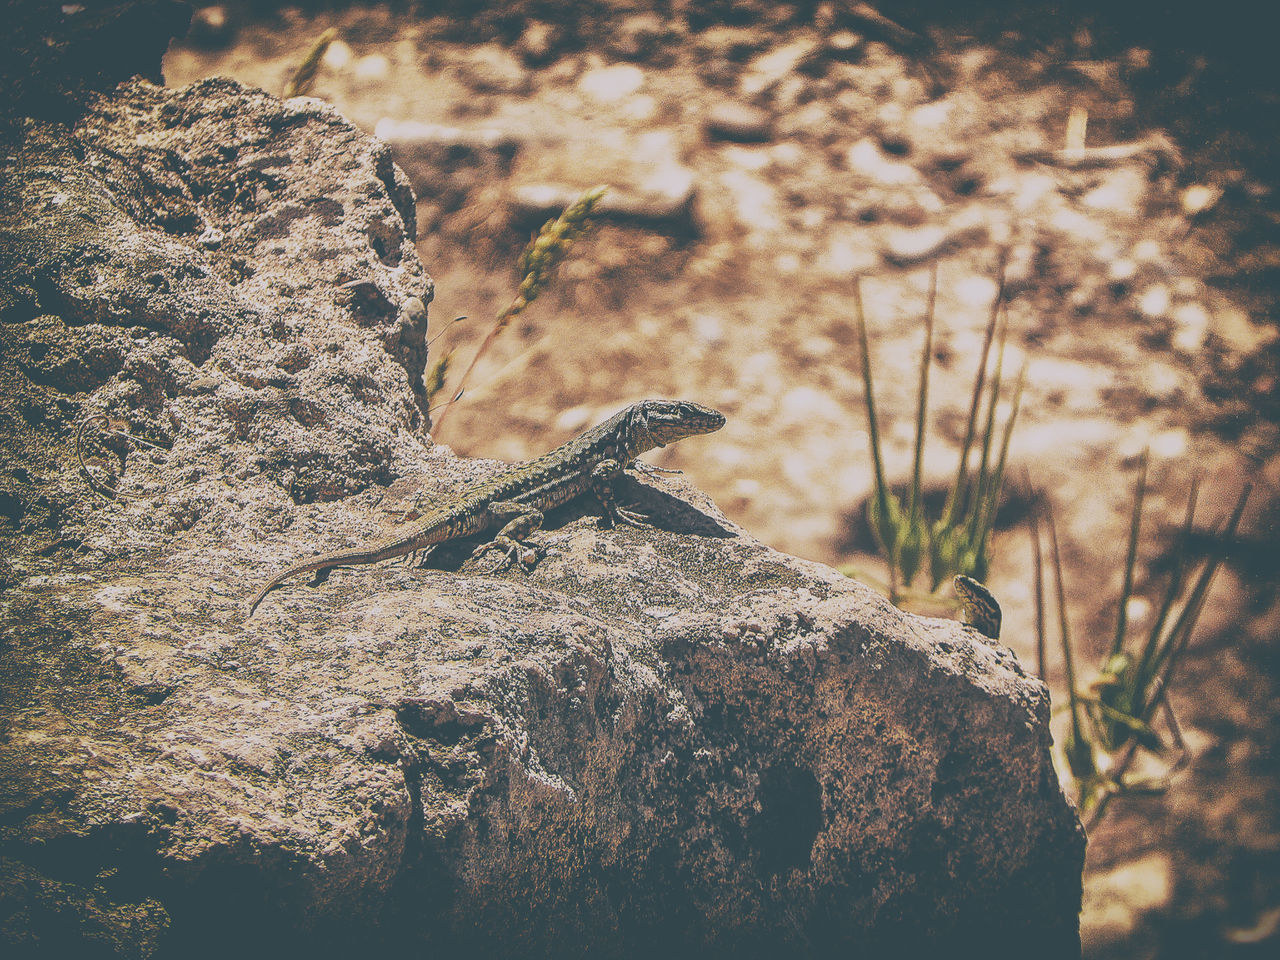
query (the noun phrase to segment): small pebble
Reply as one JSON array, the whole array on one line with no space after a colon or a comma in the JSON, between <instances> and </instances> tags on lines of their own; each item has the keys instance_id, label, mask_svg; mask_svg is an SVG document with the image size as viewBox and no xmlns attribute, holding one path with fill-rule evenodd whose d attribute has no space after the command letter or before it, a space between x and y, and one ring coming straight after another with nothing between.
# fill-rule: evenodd
<instances>
[{"instance_id":1,"label":"small pebble","mask_svg":"<svg viewBox=\"0 0 1280 960\"><path fill-rule=\"evenodd\" d=\"M1155 319L1165 316L1169 310L1171 299L1168 287L1162 284L1155 284L1145 290L1141 295L1138 301L1138 308L1147 317Z\"/></svg>"},{"instance_id":2,"label":"small pebble","mask_svg":"<svg viewBox=\"0 0 1280 960\"><path fill-rule=\"evenodd\" d=\"M1200 184L1196 184L1185 189L1181 196L1181 202L1184 212L1189 216L1194 216L1214 206L1222 196L1222 191L1216 187Z\"/></svg>"},{"instance_id":3,"label":"small pebble","mask_svg":"<svg viewBox=\"0 0 1280 960\"><path fill-rule=\"evenodd\" d=\"M1137 263L1131 258L1122 258L1110 262L1107 269L1108 277L1112 282L1121 283L1131 280L1137 273Z\"/></svg>"},{"instance_id":4,"label":"small pebble","mask_svg":"<svg viewBox=\"0 0 1280 960\"><path fill-rule=\"evenodd\" d=\"M511 94L523 92L528 86L528 76L524 68L513 54L503 47L493 43L486 43L473 48L468 59L459 62L459 74L464 82L477 93Z\"/></svg>"},{"instance_id":5,"label":"small pebble","mask_svg":"<svg viewBox=\"0 0 1280 960\"><path fill-rule=\"evenodd\" d=\"M929 259L937 254L949 239L949 232L940 226L927 225L909 229L897 229L889 231L886 237L886 258L898 266L913 265Z\"/></svg>"},{"instance_id":6,"label":"small pebble","mask_svg":"<svg viewBox=\"0 0 1280 960\"><path fill-rule=\"evenodd\" d=\"M866 177L876 183L887 186L915 184L921 180L920 174L911 166L903 162L892 160L885 156L875 142L869 138L864 138L850 148L846 156L847 165L854 172Z\"/></svg>"},{"instance_id":7,"label":"small pebble","mask_svg":"<svg viewBox=\"0 0 1280 960\"><path fill-rule=\"evenodd\" d=\"M1137 215L1141 210L1149 189L1149 181L1146 174L1132 168L1120 168L1106 176L1102 183L1085 194L1080 201L1083 206L1090 209L1127 216Z\"/></svg>"},{"instance_id":8,"label":"small pebble","mask_svg":"<svg viewBox=\"0 0 1280 960\"><path fill-rule=\"evenodd\" d=\"M772 119L766 111L750 105L734 101L724 101L714 105L707 114L705 128L710 138L745 143L759 143L769 141L772 137Z\"/></svg>"},{"instance_id":9,"label":"small pebble","mask_svg":"<svg viewBox=\"0 0 1280 960\"><path fill-rule=\"evenodd\" d=\"M1175 348L1188 353L1197 353L1202 350L1209 331L1210 315L1203 305L1197 302L1181 303L1171 314L1177 326L1172 338L1172 343Z\"/></svg>"},{"instance_id":10,"label":"small pebble","mask_svg":"<svg viewBox=\"0 0 1280 960\"><path fill-rule=\"evenodd\" d=\"M668 34L668 28L665 21L655 13L645 12L627 16L605 39L606 50L624 60L637 61L649 60L661 47Z\"/></svg>"},{"instance_id":11,"label":"small pebble","mask_svg":"<svg viewBox=\"0 0 1280 960\"><path fill-rule=\"evenodd\" d=\"M220 4L198 8L192 15L189 31L185 39L190 45L205 49L219 49L228 46L235 36L235 28L225 7Z\"/></svg>"},{"instance_id":12,"label":"small pebble","mask_svg":"<svg viewBox=\"0 0 1280 960\"><path fill-rule=\"evenodd\" d=\"M329 44L322 58L322 63L331 70L341 70L350 64L354 58L354 53L351 47L345 42L339 39Z\"/></svg>"},{"instance_id":13,"label":"small pebble","mask_svg":"<svg viewBox=\"0 0 1280 960\"><path fill-rule=\"evenodd\" d=\"M560 38L558 29L549 23L533 20L526 25L515 46L515 51L525 63L531 66L540 66L550 61Z\"/></svg>"},{"instance_id":14,"label":"small pebble","mask_svg":"<svg viewBox=\"0 0 1280 960\"><path fill-rule=\"evenodd\" d=\"M374 53L359 58L354 65L353 72L356 78L366 81L382 81L390 74L390 62L386 56Z\"/></svg>"},{"instance_id":15,"label":"small pebble","mask_svg":"<svg viewBox=\"0 0 1280 960\"><path fill-rule=\"evenodd\" d=\"M581 93L602 104L615 103L639 91L645 80L644 72L638 67L628 64L617 64L586 71L578 81L577 88Z\"/></svg>"}]
</instances>

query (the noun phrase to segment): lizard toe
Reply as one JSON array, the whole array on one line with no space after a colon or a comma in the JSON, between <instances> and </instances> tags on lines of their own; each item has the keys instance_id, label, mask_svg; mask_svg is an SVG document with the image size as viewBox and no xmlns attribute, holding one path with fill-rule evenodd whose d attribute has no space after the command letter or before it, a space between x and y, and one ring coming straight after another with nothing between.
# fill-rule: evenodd
<instances>
[{"instance_id":1,"label":"lizard toe","mask_svg":"<svg viewBox=\"0 0 1280 960\"><path fill-rule=\"evenodd\" d=\"M615 511L617 521L635 527L643 527L651 525L651 519L647 516L633 511L618 507Z\"/></svg>"}]
</instances>

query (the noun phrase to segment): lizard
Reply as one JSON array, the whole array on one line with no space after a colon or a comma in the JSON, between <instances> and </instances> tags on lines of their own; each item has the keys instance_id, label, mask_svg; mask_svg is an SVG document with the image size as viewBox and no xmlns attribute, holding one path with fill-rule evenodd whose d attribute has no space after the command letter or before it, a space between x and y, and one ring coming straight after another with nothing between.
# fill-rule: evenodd
<instances>
[{"instance_id":1,"label":"lizard","mask_svg":"<svg viewBox=\"0 0 1280 960\"><path fill-rule=\"evenodd\" d=\"M254 596L249 607L250 618L268 592L290 577L343 565L374 563L498 528L496 536L473 551L474 558L493 548L506 555L490 572L498 572L514 563L524 547L536 559L542 549L527 540L541 527L545 512L590 491L596 494L609 524L645 525L645 518L616 504L613 486L625 469L659 469L636 461L644 453L691 436L715 432L726 423L722 413L692 401L644 400L629 406L608 419L541 457L516 465L489 480L474 484L394 534L365 544L300 560L267 581Z\"/></svg>"},{"instance_id":2,"label":"lizard","mask_svg":"<svg viewBox=\"0 0 1280 960\"><path fill-rule=\"evenodd\" d=\"M962 607L963 621L991 639L998 640L1002 621L1002 613L999 603L987 588L976 580L964 575L956 575L953 579L954 588Z\"/></svg>"}]
</instances>

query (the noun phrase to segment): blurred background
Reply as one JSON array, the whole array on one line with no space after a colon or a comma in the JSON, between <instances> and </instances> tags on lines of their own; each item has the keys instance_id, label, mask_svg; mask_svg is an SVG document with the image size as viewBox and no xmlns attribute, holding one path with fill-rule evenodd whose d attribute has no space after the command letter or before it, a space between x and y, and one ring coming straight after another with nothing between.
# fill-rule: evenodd
<instances>
[{"instance_id":1,"label":"blurred background","mask_svg":"<svg viewBox=\"0 0 1280 960\"><path fill-rule=\"evenodd\" d=\"M1250 3L989 4L615 0L371 4L251 2L198 6L189 36L165 58L165 82L176 87L218 74L282 95L302 90L387 142L418 196L418 249L437 286L430 310L433 360L451 357L434 402L445 405L521 279L515 263L532 233L591 186L608 185L592 231L574 245L553 284L486 349L435 435L461 455L517 460L544 452L632 401L650 396L695 399L726 412L728 427L696 444L661 451L654 462L682 470L756 537L785 552L842 567L885 590L892 579L867 511L875 484L855 295L862 295L886 485L900 491L912 477L921 355L936 268L926 428L918 496L936 515L953 483L994 304L1007 322L998 430L1014 410L1013 381L1025 377L983 578L1005 608L1001 639L1051 684L1058 744L1072 732L1055 594L1046 569L1048 643L1038 651L1033 521L1054 516L1078 690L1097 692L1120 604L1138 637L1158 617L1169 572L1216 557L1222 562L1188 645L1166 677L1146 747L1149 776L1110 803L1091 826L1082 930L1087 957L1274 957L1280 942L1280 864L1277 492L1280 487L1278 361L1280 83L1269 32ZM899 599L925 614L950 615L954 600L926 579ZM1124 574L1135 486L1146 463L1143 521L1132 578ZM1237 530L1225 537L1221 526L1246 483L1254 487ZM1200 499L1188 530L1183 515L1194 482ZM1082 786L1061 763L1068 793Z\"/></svg>"}]
</instances>

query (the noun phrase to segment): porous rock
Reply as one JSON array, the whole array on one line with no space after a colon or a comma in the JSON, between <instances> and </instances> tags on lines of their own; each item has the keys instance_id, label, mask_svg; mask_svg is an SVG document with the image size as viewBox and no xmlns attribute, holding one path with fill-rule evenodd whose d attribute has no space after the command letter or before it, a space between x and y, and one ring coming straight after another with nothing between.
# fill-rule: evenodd
<instances>
[{"instance_id":1,"label":"porous rock","mask_svg":"<svg viewBox=\"0 0 1280 960\"><path fill-rule=\"evenodd\" d=\"M388 564L335 571L320 585L288 582L245 619L253 588L290 559L384 533L421 489L427 502L499 468L430 446L419 392L425 353L422 310L431 288L413 249L412 197L384 149L315 101L277 99L218 80L173 92L136 80L97 103L71 128L31 123L3 167L0 256L5 292L0 350L4 580L0 652L0 941L22 954L147 956L481 950L495 956L810 955L883 955L921 947L1069 957L1076 952L1083 838L1049 761L1048 695L1005 648L953 623L909 616L833 570L773 552L725 519L706 498L676 481L634 481L621 493L654 519L654 529L604 530L587 503L548 516L545 558L530 572L487 574L466 559L472 544L438 550L423 569ZM161 445L153 450L93 427L110 500L90 492L76 457L75 426L90 412Z\"/></svg>"}]
</instances>

